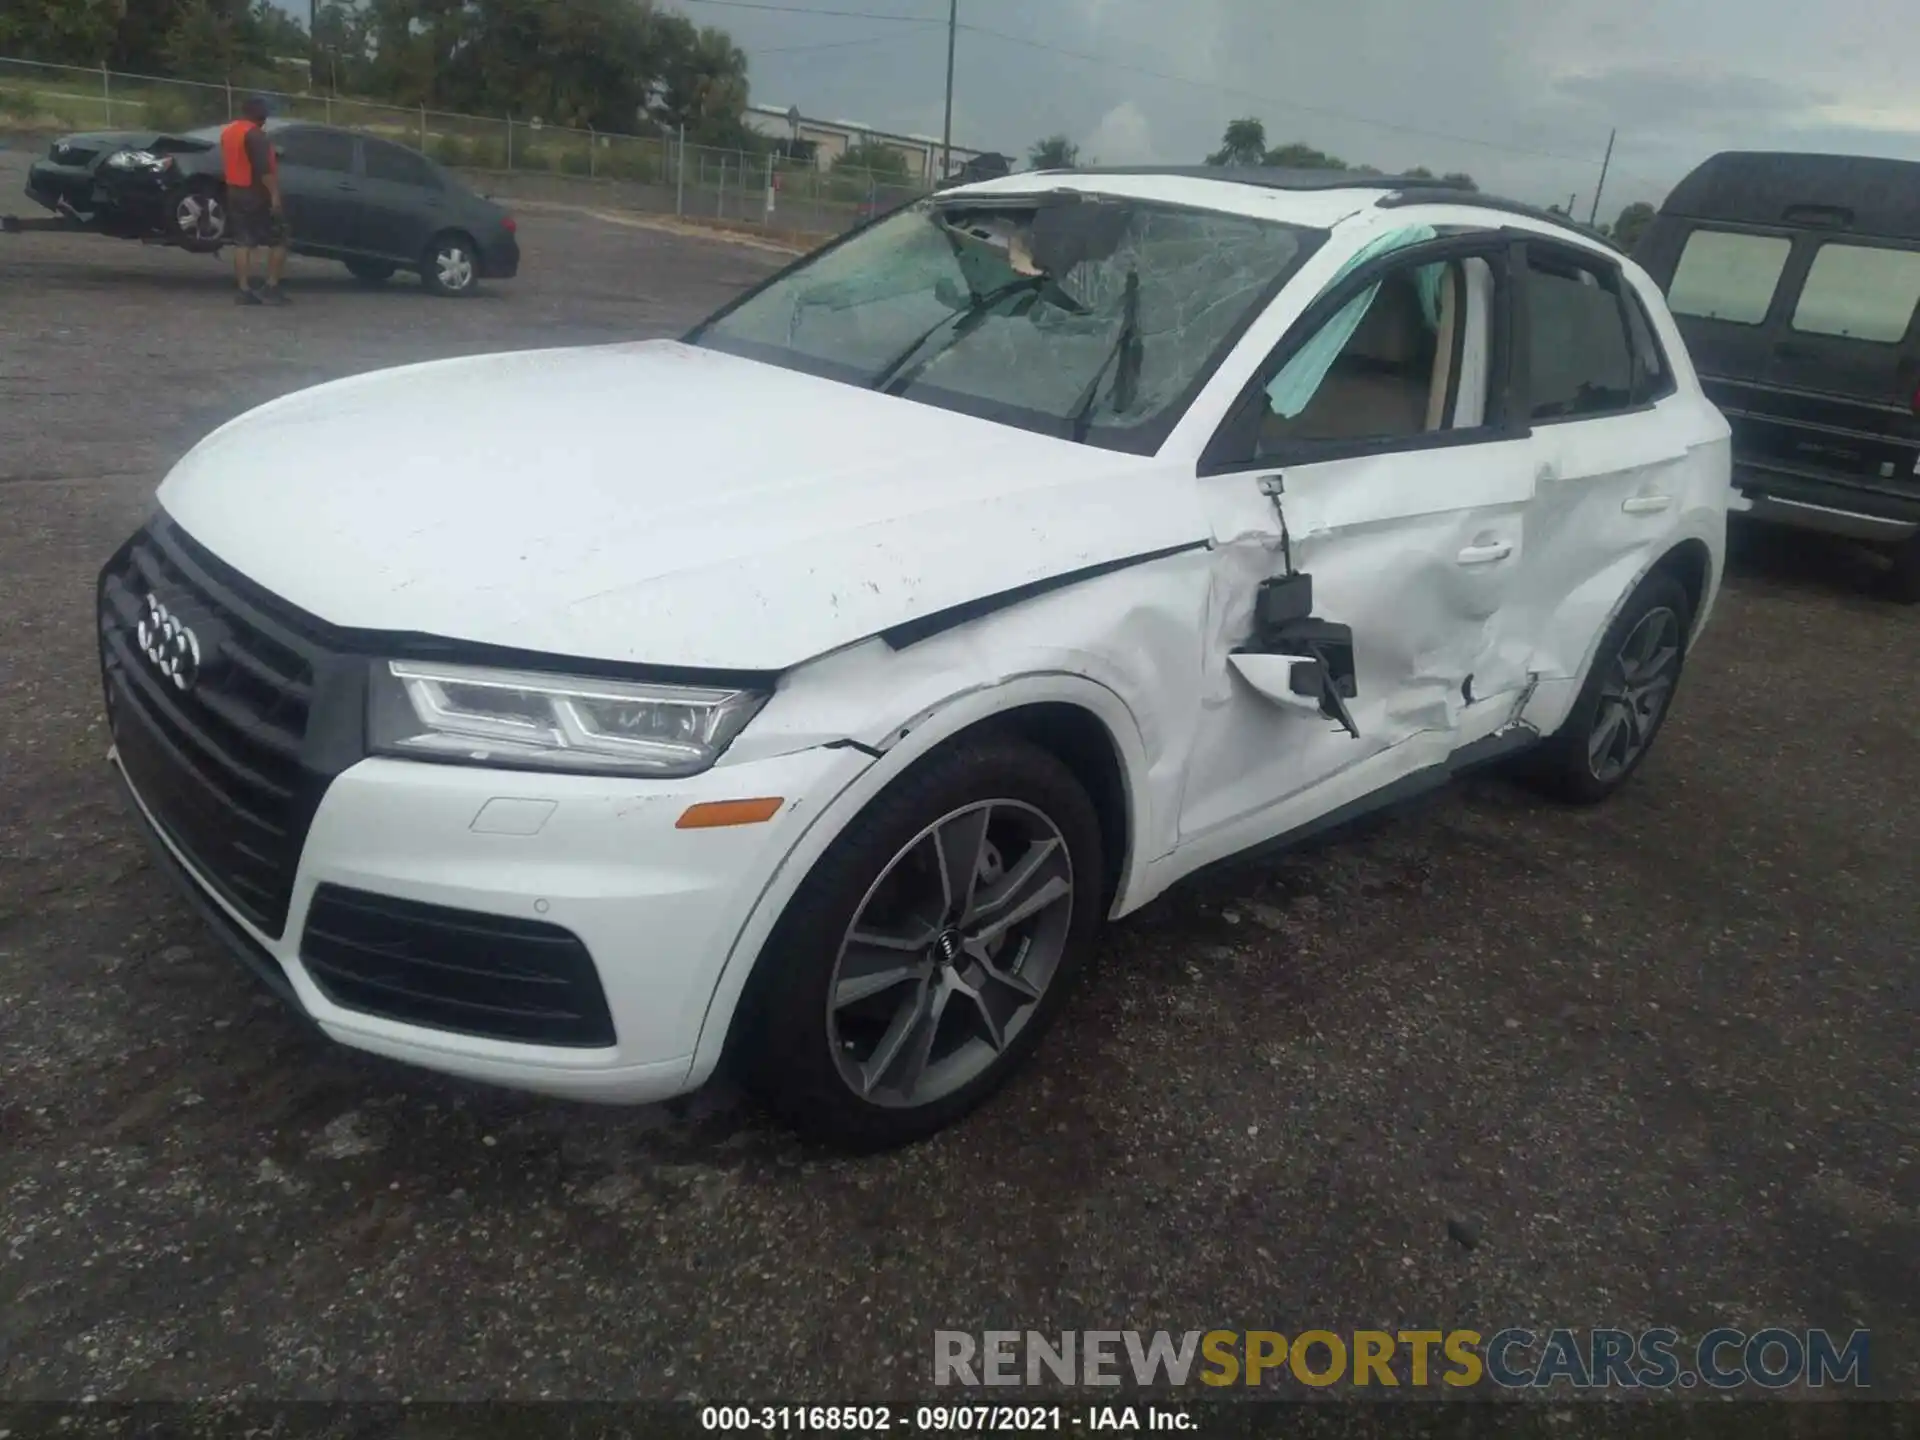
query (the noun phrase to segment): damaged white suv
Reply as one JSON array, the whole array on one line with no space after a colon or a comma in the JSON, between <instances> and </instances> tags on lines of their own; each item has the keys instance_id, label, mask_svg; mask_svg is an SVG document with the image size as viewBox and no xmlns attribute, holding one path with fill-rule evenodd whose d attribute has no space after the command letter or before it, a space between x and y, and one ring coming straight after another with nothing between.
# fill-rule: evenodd
<instances>
[{"instance_id":1,"label":"damaged white suv","mask_svg":"<svg viewBox=\"0 0 1920 1440\"><path fill-rule=\"evenodd\" d=\"M781 1113L834 1140L865 1147L919 1137L975 1106L1039 1044L1105 918L1126 915L1202 864L1342 818L1523 747L1535 776L1576 801L1605 797L1645 758L1719 582L1729 487L1728 425L1702 394L1659 292L1638 267L1558 217L1411 181L1142 171L1012 175L919 202L794 265L677 341L492 355L371 373L283 397L209 435L164 481L158 514L103 569L97 614L116 764L161 855L251 967L335 1040L446 1072L585 1100L650 1101L695 1088L726 1059Z\"/></svg>"}]
</instances>

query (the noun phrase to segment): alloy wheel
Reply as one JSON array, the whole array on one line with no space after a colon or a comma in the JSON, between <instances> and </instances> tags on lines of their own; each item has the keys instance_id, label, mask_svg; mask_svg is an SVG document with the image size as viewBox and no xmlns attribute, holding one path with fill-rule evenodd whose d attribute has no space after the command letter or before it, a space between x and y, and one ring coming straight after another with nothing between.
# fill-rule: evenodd
<instances>
[{"instance_id":1,"label":"alloy wheel","mask_svg":"<svg viewBox=\"0 0 1920 1440\"><path fill-rule=\"evenodd\" d=\"M175 221L178 232L189 241L209 243L223 239L226 229L224 206L216 196L202 193L189 193L178 199L175 208Z\"/></svg>"},{"instance_id":2,"label":"alloy wheel","mask_svg":"<svg viewBox=\"0 0 1920 1440\"><path fill-rule=\"evenodd\" d=\"M464 247L456 244L446 244L437 249L433 260L439 285L449 292L463 291L471 286L475 277L475 266L471 256Z\"/></svg>"},{"instance_id":3,"label":"alloy wheel","mask_svg":"<svg viewBox=\"0 0 1920 1440\"><path fill-rule=\"evenodd\" d=\"M1588 745L1589 768L1595 779L1606 785L1624 774L1644 752L1660 722L1677 679L1681 650L1681 625L1678 615L1667 607L1651 608L1637 623L1613 659L1601 690Z\"/></svg>"},{"instance_id":4,"label":"alloy wheel","mask_svg":"<svg viewBox=\"0 0 1920 1440\"><path fill-rule=\"evenodd\" d=\"M1073 913L1074 878L1068 848L1059 827L1041 811L1023 802L1003 799L971 803L928 826L896 853L867 892L843 938L828 991L827 1038L841 1077L857 1096L882 1107L913 1108L934 1102L983 1076L1033 1018L1066 950Z\"/></svg>"}]
</instances>

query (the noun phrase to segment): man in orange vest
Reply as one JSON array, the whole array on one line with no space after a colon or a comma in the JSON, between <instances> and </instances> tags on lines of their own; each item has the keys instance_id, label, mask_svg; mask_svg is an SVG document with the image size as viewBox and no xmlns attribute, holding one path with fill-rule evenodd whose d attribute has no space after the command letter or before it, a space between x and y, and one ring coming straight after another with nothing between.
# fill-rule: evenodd
<instances>
[{"instance_id":1,"label":"man in orange vest","mask_svg":"<svg viewBox=\"0 0 1920 1440\"><path fill-rule=\"evenodd\" d=\"M275 150L263 127L267 117L266 100L257 96L246 99L241 118L222 129L220 141L226 184L229 221L233 241L238 304L287 304L280 282L286 258L287 232ZM251 284L253 250L264 247L268 250L266 287L257 294Z\"/></svg>"}]
</instances>

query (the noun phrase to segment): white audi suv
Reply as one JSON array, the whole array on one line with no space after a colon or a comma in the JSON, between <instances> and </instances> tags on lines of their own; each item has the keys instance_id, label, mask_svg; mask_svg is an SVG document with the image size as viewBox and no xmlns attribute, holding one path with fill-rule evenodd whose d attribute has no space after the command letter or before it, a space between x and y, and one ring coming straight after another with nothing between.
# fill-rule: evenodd
<instances>
[{"instance_id":1,"label":"white audi suv","mask_svg":"<svg viewBox=\"0 0 1920 1440\"><path fill-rule=\"evenodd\" d=\"M1719 584L1729 492L1728 424L1704 397L1659 291L1635 264L1565 218L1424 182L1270 172L1130 170L1017 174L932 195L796 263L676 340L497 354L367 373L274 400L208 435L163 481L157 514L104 567L97 606L113 761L163 858L246 962L334 1040L457 1075L586 1100L650 1102L699 1086L724 1062L792 1122L864 1148L922 1137L976 1105L1034 1052L1099 931L1208 862L1308 832L1498 758L1575 802L1603 799L1645 759Z\"/></svg>"}]
</instances>

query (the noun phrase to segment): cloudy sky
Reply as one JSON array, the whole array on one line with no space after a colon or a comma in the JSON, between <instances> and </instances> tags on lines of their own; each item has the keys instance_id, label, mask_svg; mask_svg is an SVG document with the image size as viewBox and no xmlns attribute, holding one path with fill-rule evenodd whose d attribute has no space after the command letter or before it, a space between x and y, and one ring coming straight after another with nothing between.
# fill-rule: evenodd
<instances>
[{"instance_id":1,"label":"cloudy sky","mask_svg":"<svg viewBox=\"0 0 1920 1440\"><path fill-rule=\"evenodd\" d=\"M1195 163L1216 145L1228 119L1252 115L1264 120L1270 143L1299 139L1358 163L1470 171L1485 187L1543 205L1578 195L1576 213L1586 216L1611 126L1620 128L1601 218L1631 199L1654 199L1706 153L1729 148L1828 150L1920 159L1920 89L1913 84L1911 0L1266 0L960 0L954 142L1020 154L1038 137L1063 131L1100 163ZM702 22L726 27L749 53L754 100L887 129L940 134L945 62L945 0L660 0Z\"/></svg>"}]
</instances>

